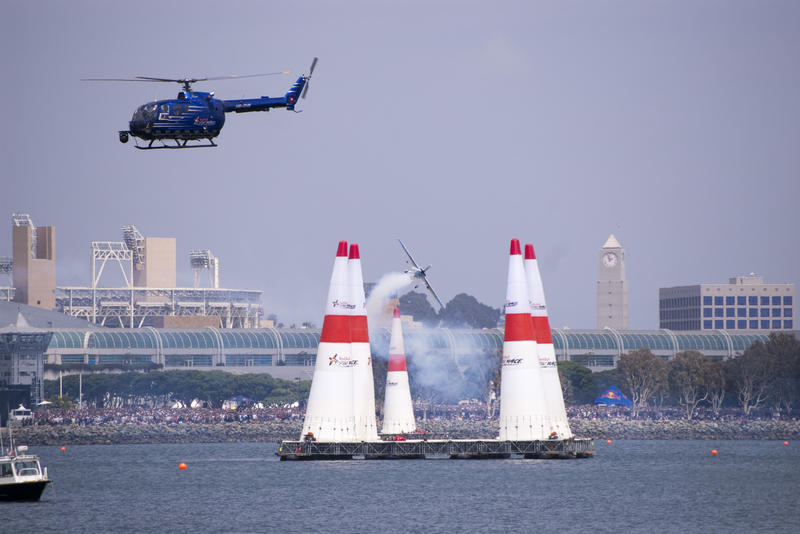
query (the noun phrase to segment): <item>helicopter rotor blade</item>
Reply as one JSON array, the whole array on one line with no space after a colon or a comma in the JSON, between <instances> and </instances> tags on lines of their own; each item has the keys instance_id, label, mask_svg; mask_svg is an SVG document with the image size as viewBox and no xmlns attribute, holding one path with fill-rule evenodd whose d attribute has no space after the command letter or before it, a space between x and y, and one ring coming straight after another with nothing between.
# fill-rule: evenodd
<instances>
[{"instance_id":1,"label":"helicopter rotor blade","mask_svg":"<svg viewBox=\"0 0 800 534\"><path fill-rule=\"evenodd\" d=\"M232 79L247 78L267 76L278 75L282 75L291 74L291 71L283 71L279 72L263 73L258 74L238 75L232 75L211 77L203 78L203 80L217 80Z\"/></svg>"},{"instance_id":2,"label":"helicopter rotor blade","mask_svg":"<svg viewBox=\"0 0 800 534\"><path fill-rule=\"evenodd\" d=\"M144 82L154 82L159 81L163 82L165 81L176 82L180 80L171 80L156 78L136 77L138 78L85 78L80 81L121 81Z\"/></svg>"},{"instance_id":3,"label":"helicopter rotor blade","mask_svg":"<svg viewBox=\"0 0 800 534\"><path fill-rule=\"evenodd\" d=\"M201 81L235 79L277 75L290 74L290 71L277 72L241 75L231 75L210 77L177 79L157 77L141 76L136 76L132 78L86 78L80 80L82 81L123 81L146 82L166 82L179 83L185 86Z\"/></svg>"}]
</instances>

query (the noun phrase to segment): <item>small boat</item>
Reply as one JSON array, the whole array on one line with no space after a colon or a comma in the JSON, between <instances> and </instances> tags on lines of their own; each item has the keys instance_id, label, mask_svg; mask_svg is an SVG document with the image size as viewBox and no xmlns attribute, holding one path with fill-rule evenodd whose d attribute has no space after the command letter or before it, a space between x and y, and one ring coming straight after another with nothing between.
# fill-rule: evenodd
<instances>
[{"instance_id":1,"label":"small boat","mask_svg":"<svg viewBox=\"0 0 800 534\"><path fill-rule=\"evenodd\" d=\"M15 449L12 449L5 454L0 456L0 501L39 501L47 484L51 482L47 474L47 468L42 469L38 455L28 454L28 446L19 446Z\"/></svg>"}]
</instances>

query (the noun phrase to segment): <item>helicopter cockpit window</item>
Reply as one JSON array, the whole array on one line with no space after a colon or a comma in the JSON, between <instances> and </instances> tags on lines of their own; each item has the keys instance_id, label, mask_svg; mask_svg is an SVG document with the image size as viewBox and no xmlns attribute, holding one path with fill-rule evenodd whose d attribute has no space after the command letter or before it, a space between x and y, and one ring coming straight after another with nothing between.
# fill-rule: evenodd
<instances>
[{"instance_id":1,"label":"helicopter cockpit window","mask_svg":"<svg viewBox=\"0 0 800 534\"><path fill-rule=\"evenodd\" d=\"M135 112L133 116L133 121L143 121L154 120L157 106L156 104L146 104L139 107Z\"/></svg>"}]
</instances>

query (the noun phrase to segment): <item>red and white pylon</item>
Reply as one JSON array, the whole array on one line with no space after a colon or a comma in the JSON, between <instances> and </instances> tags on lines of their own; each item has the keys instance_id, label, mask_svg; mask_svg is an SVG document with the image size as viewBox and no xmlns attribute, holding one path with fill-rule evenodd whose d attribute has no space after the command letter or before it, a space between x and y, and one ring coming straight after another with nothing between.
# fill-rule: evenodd
<instances>
[{"instance_id":1,"label":"red and white pylon","mask_svg":"<svg viewBox=\"0 0 800 534\"><path fill-rule=\"evenodd\" d=\"M538 264L532 244L526 244L524 263L530 301L532 322L537 343L537 350L540 368L544 398L547 409L547 417L545 421L545 432L549 438L568 439L573 436L565 409L563 394L559 378L555 353L547 310L542 280Z\"/></svg>"},{"instance_id":2,"label":"red and white pylon","mask_svg":"<svg viewBox=\"0 0 800 534\"><path fill-rule=\"evenodd\" d=\"M349 251L348 269L349 301L352 305L350 333L352 358L356 362L353 367L353 404L355 419L356 437L357 441L378 441L378 437L375 410L373 371L368 329L368 323L365 304L366 302L359 248L357 244L351 244Z\"/></svg>"},{"instance_id":3,"label":"red and white pylon","mask_svg":"<svg viewBox=\"0 0 800 534\"><path fill-rule=\"evenodd\" d=\"M519 240L513 238L511 242L508 271L508 281L505 308L505 328L501 374L500 415L500 440L545 440L544 427L546 412L542 390L538 357L530 311L527 284Z\"/></svg>"},{"instance_id":4,"label":"red and white pylon","mask_svg":"<svg viewBox=\"0 0 800 534\"><path fill-rule=\"evenodd\" d=\"M416 428L405 356L402 329L399 309L394 307L389 350L389 357L383 411L383 421L381 429L381 434L397 434L414 432Z\"/></svg>"},{"instance_id":5,"label":"red and white pylon","mask_svg":"<svg viewBox=\"0 0 800 534\"><path fill-rule=\"evenodd\" d=\"M301 438L311 433L317 441L333 441L344 442L356 440L353 396L353 369L355 362L351 354L351 310L353 305L349 303L350 293L348 275L348 250L346 241L340 241L332 272L323 324Z\"/></svg>"}]
</instances>

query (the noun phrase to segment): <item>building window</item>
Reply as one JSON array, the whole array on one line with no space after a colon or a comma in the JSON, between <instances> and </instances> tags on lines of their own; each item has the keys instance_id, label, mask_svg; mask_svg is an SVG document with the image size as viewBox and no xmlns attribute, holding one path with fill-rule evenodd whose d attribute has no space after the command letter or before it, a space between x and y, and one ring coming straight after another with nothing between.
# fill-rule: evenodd
<instances>
[{"instance_id":1,"label":"building window","mask_svg":"<svg viewBox=\"0 0 800 534\"><path fill-rule=\"evenodd\" d=\"M760 312L760 316L763 318L764 317L769 317L769 309L767 308L762 308Z\"/></svg>"},{"instance_id":2,"label":"building window","mask_svg":"<svg viewBox=\"0 0 800 534\"><path fill-rule=\"evenodd\" d=\"M784 296L783 299L783 304L786 305L792 305L792 296Z\"/></svg>"},{"instance_id":3,"label":"building window","mask_svg":"<svg viewBox=\"0 0 800 534\"><path fill-rule=\"evenodd\" d=\"M715 296L714 299L714 304L717 305L723 305L723 297L721 296Z\"/></svg>"},{"instance_id":4,"label":"building window","mask_svg":"<svg viewBox=\"0 0 800 534\"><path fill-rule=\"evenodd\" d=\"M738 308L737 311L737 317L746 317L746 308Z\"/></svg>"},{"instance_id":5,"label":"building window","mask_svg":"<svg viewBox=\"0 0 800 534\"><path fill-rule=\"evenodd\" d=\"M761 329L765 329L765 330L769 329L769 320L762 320L760 321L761 325Z\"/></svg>"},{"instance_id":6,"label":"building window","mask_svg":"<svg viewBox=\"0 0 800 534\"><path fill-rule=\"evenodd\" d=\"M735 321L733 320L727 320L726 323L726 329L735 329Z\"/></svg>"},{"instance_id":7,"label":"building window","mask_svg":"<svg viewBox=\"0 0 800 534\"><path fill-rule=\"evenodd\" d=\"M713 313L712 308L704 308L703 311L703 316L706 317L712 317L713 315Z\"/></svg>"},{"instance_id":8,"label":"building window","mask_svg":"<svg viewBox=\"0 0 800 534\"><path fill-rule=\"evenodd\" d=\"M756 308L749 308L749 317L758 317L758 309Z\"/></svg>"},{"instance_id":9,"label":"building window","mask_svg":"<svg viewBox=\"0 0 800 534\"><path fill-rule=\"evenodd\" d=\"M703 299L703 305L712 305L712 297L710 296L704 296Z\"/></svg>"},{"instance_id":10,"label":"building window","mask_svg":"<svg viewBox=\"0 0 800 534\"><path fill-rule=\"evenodd\" d=\"M791 320L784 320L784 328L787 329L792 329L792 325L793 321Z\"/></svg>"},{"instance_id":11,"label":"building window","mask_svg":"<svg viewBox=\"0 0 800 534\"><path fill-rule=\"evenodd\" d=\"M726 308L726 317L734 317L735 315L735 308Z\"/></svg>"},{"instance_id":12,"label":"building window","mask_svg":"<svg viewBox=\"0 0 800 534\"><path fill-rule=\"evenodd\" d=\"M784 311L783 316L788 318L793 316L793 309L791 308L784 308Z\"/></svg>"},{"instance_id":13,"label":"building window","mask_svg":"<svg viewBox=\"0 0 800 534\"><path fill-rule=\"evenodd\" d=\"M740 329L746 329L747 327L747 321L745 320L738 320L737 323L737 328Z\"/></svg>"},{"instance_id":14,"label":"building window","mask_svg":"<svg viewBox=\"0 0 800 534\"><path fill-rule=\"evenodd\" d=\"M749 324L750 329L758 329L758 321L756 320L751 320L750 319Z\"/></svg>"},{"instance_id":15,"label":"building window","mask_svg":"<svg viewBox=\"0 0 800 534\"><path fill-rule=\"evenodd\" d=\"M772 317L781 317L781 308L773 308L772 311Z\"/></svg>"},{"instance_id":16,"label":"building window","mask_svg":"<svg viewBox=\"0 0 800 534\"><path fill-rule=\"evenodd\" d=\"M713 328L712 324L712 320L704 320L703 323L703 329L711 329Z\"/></svg>"},{"instance_id":17,"label":"building window","mask_svg":"<svg viewBox=\"0 0 800 534\"><path fill-rule=\"evenodd\" d=\"M751 306L756 306L758 303L758 297L756 296L749 296L748 299L748 304Z\"/></svg>"},{"instance_id":18,"label":"building window","mask_svg":"<svg viewBox=\"0 0 800 534\"><path fill-rule=\"evenodd\" d=\"M768 306L770 301L768 296L762 296L760 299L761 305L764 306Z\"/></svg>"},{"instance_id":19,"label":"building window","mask_svg":"<svg viewBox=\"0 0 800 534\"><path fill-rule=\"evenodd\" d=\"M772 328L775 329L780 329L781 327L781 321L779 320L773 320L772 323Z\"/></svg>"},{"instance_id":20,"label":"building window","mask_svg":"<svg viewBox=\"0 0 800 534\"><path fill-rule=\"evenodd\" d=\"M772 305L776 306L781 305L781 297L779 296L773 296L772 299Z\"/></svg>"},{"instance_id":21,"label":"building window","mask_svg":"<svg viewBox=\"0 0 800 534\"><path fill-rule=\"evenodd\" d=\"M716 320L714 321L715 325L715 328L720 329L724 328L723 327L723 320ZM768 324L768 321L767 322Z\"/></svg>"},{"instance_id":22,"label":"building window","mask_svg":"<svg viewBox=\"0 0 800 534\"><path fill-rule=\"evenodd\" d=\"M722 317L724 316L724 312L723 308L715 308L714 312L714 316L717 317Z\"/></svg>"},{"instance_id":23,"label":"building window","mask_svg":"<svg viewBox=\"0 0 800 534\"><path fill-rule=\"evenodd\" d=\"M726 304L726 305L731 306L733 306L735 303L735 297L733 296L727 296L726 298L725 296Z\"/></svg>"}]
</instances>

